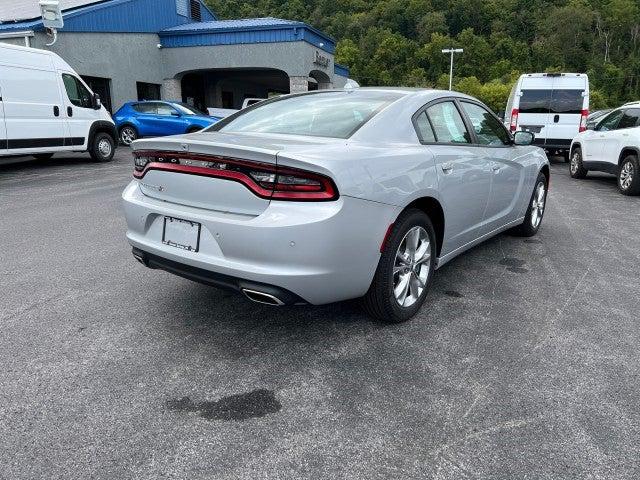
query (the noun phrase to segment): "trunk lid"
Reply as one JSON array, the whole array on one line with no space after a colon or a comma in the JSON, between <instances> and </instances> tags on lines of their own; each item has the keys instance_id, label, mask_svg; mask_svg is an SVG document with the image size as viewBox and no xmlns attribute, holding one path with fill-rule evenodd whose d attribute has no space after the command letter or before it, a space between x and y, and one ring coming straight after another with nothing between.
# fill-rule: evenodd
<instances>
[{"instance_id":1,"label":"trunk lid","mask_svg":"<svg viewBox=\"0 0 640 480\"><path fill-rule=\"evenodd\" d=\"M139 140L134 143L133 148L135 152L155 152L159 156L166 152L169 157L178 164L187 166L192 174L186 174L177 167L174 171L149 168L139 180L140 188L144 195L163 201L216 211L253 216L259 215L269 206L270 199L267 193L262 197L255 193L242 182L247 180L230 172L226 178L217 178L207 175L211 166L210 160L216 163L215 168L225 176L230 169L223 159L234 159L260 163L267 171L277 165L279 152L289 149L297 150L303 147L310 147L324 141L311 138L261 134L206 132L188 135Z\"/></svg>"}]
</instances>

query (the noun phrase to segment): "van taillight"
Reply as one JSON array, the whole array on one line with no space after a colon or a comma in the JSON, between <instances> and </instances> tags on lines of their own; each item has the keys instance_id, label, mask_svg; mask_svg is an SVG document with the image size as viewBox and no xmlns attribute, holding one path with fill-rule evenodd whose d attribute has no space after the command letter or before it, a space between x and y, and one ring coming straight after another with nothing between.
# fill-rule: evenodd
<instances>
[{"instance_id":1,"label":"van taillight","mask_svg":"<svg viewBox=\"0 0 640 480\"><path fill-rule=\"evenodd\" d=\"M510 128L510 130L513 134L517 129L517 124L518 120L519 110L514 108L511 113Z\"/></svg>"},{"instance_id":2,"label":"van taillight","mask_svg":"<svg viewBox=\"0 0 640 480\"><path fill-rule=\"evenodd\" d=\"M587 130L587 121L589 113L589 111L587 110L581 110L581 119L579 128L579 132L583 132Z\"/></svg>"},{"instance_id":3,"label":"van taillight","mask_svg":"<svg viewBox=\"0 0 640 480\"><path fill-rule=\"evenodd\" d=\"M156 170L225 179L241 183L260 198L296 201L327 201L336 200L339 196L338 191L333 181L329 177L309 171L253 161L205 155L179 153L181 152L138 151L134 153L134 177L141 180L148 171Z\"/></svg>"}]
</instances>

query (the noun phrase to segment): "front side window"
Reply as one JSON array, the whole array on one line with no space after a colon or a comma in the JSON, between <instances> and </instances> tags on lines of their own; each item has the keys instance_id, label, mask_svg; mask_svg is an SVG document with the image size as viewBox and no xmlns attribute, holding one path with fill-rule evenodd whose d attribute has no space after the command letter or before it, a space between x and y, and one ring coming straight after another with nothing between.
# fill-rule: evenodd
<instances>
[{"instance_id":1,"label":"front side window","mask_svg":"<svg viewBox=\"0 0 640 480\"><path fill-rule=\"evenodd\" d=\"M214 125L210 130L226 132L244 132L269 133L336 138L348 138L386 106L402 97L402 93L390 91L353 90L305 94L264 101L223 120Z\"/></svg>"},{"instance_id":2,"label":"front side window","mask_svg":"<svg viewBox=\"0 0 640 480\"><path fill-rule=\"evenodd\" d=\"M176 111L173 107L167 104L161 103L155 105L157 105L157 114L163 116L170 116L177 112Z\"/></svg>"},{"instance_id":3,"label":"front side window","mask_svg":"<svg viewBox=\"0 0 640 480\"><path fill-rule=\"evenodd\" d=\"M519 105L519 113L550 113L550 108L552 93L551 89L543 90L530 90L522 90Z\"/></svg>"},{"instance_id":4,"label":"front side window","mask_svg":"<svg viewBox=\"0 0 640 480\"><path fill-rule=\"evenodd\" d=\"M618 129L640 127L640 109L636 108L632 108L625 111L619 122Z\"/></svg>"},{"instance_id":5,"label":"front side window","mask_svg":"<svg viewBox=\"0 0 640 480\"><path fill-rule=\"evenodd\" d=\"M461 102L464 110L467 114L474 128L479 144L491 146L501 146L510 144L510 138L507 132L500 122L489 112L484 108L478 105L466 102Z\"/></svg>"},{"instance_id":6,"label":"front side window","mask_svg":"<svg viewBox=\"0 0 640 480\"><path fill-rule=\"evenodd\" d=\"M71 103L76 106L82 108L93 108L92 96L88 89L77 78L72 75L64 74L62 76L66 92Z\"/></svg>"},{"instance_id":7,"label":"front side window","mask_svg":"<svg viewBox=\"0 0 640 480\"><path fill-rule=\"evenodd\" d=\"M437 143L471 143L471 138L462 118L454 103L450 101L446 101L430 106L426 111L433 127Z\"/></svg>"},{"instance_id":8,"label":"front side window","mask_svg":"<svg viewBox=\"0 0 640 480\"><path fill-rule=\"evenodd\" d=\"M609 131L617 129L621 118L622 118L623 112L622 110L618 110L611 113L604 118L597 126L596 130L601 131Z\"/></svg>"}]
</instances>

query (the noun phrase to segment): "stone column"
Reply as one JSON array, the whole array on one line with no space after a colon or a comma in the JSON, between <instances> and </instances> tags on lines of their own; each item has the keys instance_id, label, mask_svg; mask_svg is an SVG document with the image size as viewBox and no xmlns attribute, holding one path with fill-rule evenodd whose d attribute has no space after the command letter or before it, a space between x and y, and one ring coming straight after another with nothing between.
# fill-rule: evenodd
<instances>
[{"instance_id":1,"label":"stone column","mask_svg":"<svg viewBox=\"0 0 640 480\"><path fill-rule=\"evenodd\" d=\"M290 76L290 93L297 93L304 92L308 91L308 77L304 76Z\"/></svg>"},{"instance_id":2,"label":"stone column","mask_svg":"<svg viewBox=\"0 0 640 480\"><path fill-rule=\"evenodd\" d=\"M165 79L161 87L161 100L169 100L182 101L181 80L174 78L169 79Z\"/></svg>"}]
</instances>

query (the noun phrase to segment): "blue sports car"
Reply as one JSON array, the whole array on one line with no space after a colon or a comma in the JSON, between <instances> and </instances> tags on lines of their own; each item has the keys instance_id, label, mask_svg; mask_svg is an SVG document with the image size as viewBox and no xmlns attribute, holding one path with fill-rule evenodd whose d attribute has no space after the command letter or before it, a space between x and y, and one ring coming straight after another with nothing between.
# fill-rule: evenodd
<instances>
[{"instance_id":1,"label":"blue sports car","mask_svg":"<svg viewBox=\"0 0 640 480\"><path fill-rule=\"evenodd\" d=\"M210 116L185 103L164 101L139 101L126 103L115 113L114 118L119 134L120 141L125 145L129 145L138 138L145 137L153 137L192 133L203 129L217 122L220 118Z\"/></svg>"}]
</instances>

